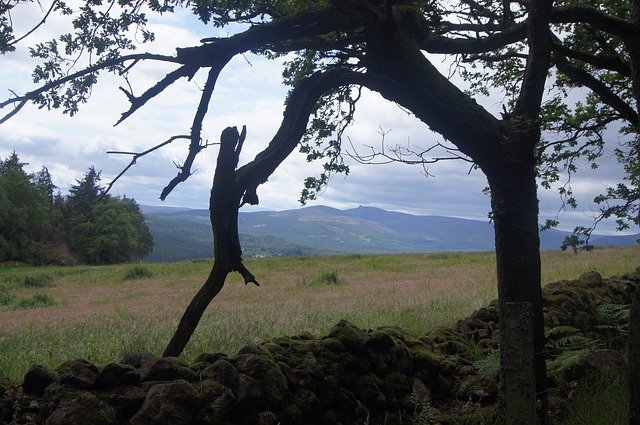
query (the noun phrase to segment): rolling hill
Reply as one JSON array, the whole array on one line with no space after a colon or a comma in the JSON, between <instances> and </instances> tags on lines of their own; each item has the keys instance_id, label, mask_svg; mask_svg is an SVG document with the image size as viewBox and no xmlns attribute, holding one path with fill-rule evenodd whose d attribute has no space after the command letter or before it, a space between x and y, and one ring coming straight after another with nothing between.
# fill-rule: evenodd
<instances>
[{"instance_id":1,"label":"rolling hill","mask_svg":"<svg viewBox=\"0 0 640 425\"><path fill-rule=\"evenodd\" d=\"M391 253L447 251L492 251L494 246L492 224L488 222L440 216L419 216L362 206L353 209L341 210L324 206L313 206L294 210L276 211L241 212L239 216L239 231L245 257L308 255L322 255L344 253ZM146 259L150 261L172 261L196 258L210 258L212 254L212 239L208 210L182 209L141 206L156 244L153 253ZM594 236L591 242L595 245L629 245L635 243L640 235L620 236ZM557 249L568 232L551 230L541 233L541 249Z\"/></svg>"}]
</instances>

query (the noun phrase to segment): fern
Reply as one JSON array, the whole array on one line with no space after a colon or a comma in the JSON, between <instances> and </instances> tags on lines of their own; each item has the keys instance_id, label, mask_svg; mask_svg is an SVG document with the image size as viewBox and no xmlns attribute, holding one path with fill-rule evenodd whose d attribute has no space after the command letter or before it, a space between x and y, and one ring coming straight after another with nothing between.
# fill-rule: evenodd
<instances>
[{"instance_id":1,"label":"fern","mask_svg":"<svg viewBox=\"0 0 640 425\"><path fill-rule=\"evenodd\" d=\"M630 313L630 305L610 304L602 304L597 307L597 312L598 322L603 325L624 325L628 324Z\"/></svg>"},{"instance_id":2,"label":"fern","mask_svg":"<svg viewBox=\"0 0 640 425\"><path fill-rule=\"evenodd\" d=\"M499 350L493 350L486 356L472 363L477 370L479 375L487 380L491 380L497 376L500 368Z\"/></svg>"},{"instance_id":3,"label":"fern","mask_svg":"<svg viewBox=\"0 0 640 425\"><path fill-rule=\"evenodd\" d=\"M583 348L591 347L596 345L597 341L582 335L570 335L559 338L555 341L547 344L547 350L561 350L570 351Z\"/></svg>"},{"instance_id":4,"label":"fern","mask_svg":"<svg viewBox=\"0 0 640 425\"><path fill-rule=\"evenodd\" d=\"M590 349L579 349L581 350L565 351L554 359L547 361L547 369L551 375L557 375L584 362L590 353Z\"/></svg>"},{"instance_id":5,"label":"fern","mask_svg":"<svg viewBox=\"0 0 640 425\"><path fill-rule=\"evenodd\" d=\"M573 335L581 332L577 328L570 326L561 325L554 327L545 329L545 337L552 339L569 335Z\"/></svg>"}]
</instances>

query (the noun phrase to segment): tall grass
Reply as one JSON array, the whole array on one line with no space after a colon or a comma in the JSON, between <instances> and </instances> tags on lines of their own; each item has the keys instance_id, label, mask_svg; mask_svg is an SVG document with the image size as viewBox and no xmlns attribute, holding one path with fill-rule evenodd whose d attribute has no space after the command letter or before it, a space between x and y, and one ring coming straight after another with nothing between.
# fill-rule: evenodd
<instances>
[{"instance_id":1,"label":"tall grass","mask_svg":"<svg viewBox=\"0 0 640 425\"><path fill-rule=\"evenodd\" d=\"M422 334L437 326L448 326L496 297L495 256L490 253L438 253L397 255L358 255L339 257L270 258L248 261L246 265L257 277L262 286L244 285L240 276L232 275L225 287L206 312L184 355L189 361L202 352L222 352L233 354L244 345L283 335L295 335L303 332L324 333L343 318L365 329L394 324ZM0 266L0 284L12 276L43 274L54 276L55 286L46 287L47 294L60 302L52 306L22 310L18 315L11 305L0 306L0 375L17 382L34 362L54 367L71 358L83 357L100 364L116 361L127 354L146 350L160 355L175 328L186 306L204 281L212 265L211 261L145 265L152 275L142 280L122 280L131 265L63 267ZM640 247L605 249L575 255L558 252L543 252L543 282L575 278L582 272L596 269L606 276L630 271L639 265ZM10 288L0 291L14 300L31 297L38 289L12 284ZM300 285L324 275L334 275L342 284Z\"/></svg>"}]
</instances>

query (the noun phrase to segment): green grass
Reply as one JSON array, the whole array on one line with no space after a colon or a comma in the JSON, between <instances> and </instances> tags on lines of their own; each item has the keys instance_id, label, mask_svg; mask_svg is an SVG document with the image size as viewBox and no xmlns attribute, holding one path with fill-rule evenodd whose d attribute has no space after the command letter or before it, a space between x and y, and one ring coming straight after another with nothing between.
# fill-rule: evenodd
<instances>
[{"instance_id":1,"label":"green grass","mask_svg":"<svg viewBox=\"0 0 640 425\"><path fill-rule=\"evenodd\" d=\"M139 265L131 267L127 269L124 275L124 280L130 280L150 278L154 275L152 271L148 266Z\"/></svg>"},{"instance_id":2,"label":"green grass","mask_svg":"<svg viewBox=\"0 0 640 425\"><path fill-rule=\"evenodd\" d=\"M35 275L26 275L23 280L22 283L23 286L33 288L40 288L45 287L52 286L53 277L48 274L37 274Z\"/></svg>"},{"instance_id":3,"label":"green grass","mask_svg":"<svg viewBox=\"0 0 640 425\"><path fill-rule=\"evenodd\" d=\"M15 301L16 297L12 294L9 294L0 292L0 307L12 305Z\"/></svg>"},{"instance_id":4,"label":"green grass","mask_svg":"<svg viewBox=\"0 0 640 425\"><path fill-rule=\"evenodd\" d=\"M311 286L338 285L344 283L341 279L336 272L326 272L315 278L308 280L303 281L302 284L305 286Z\"/></svg>"},{"instance_id":5,"label":"green grass","mask_svg":"<svg viewBox=\"0 0 640 425\"><path fill-rule=\"evenodd\" d=\"M19 309L27 309L47 307L56 305L58 302L51 296L45 293L36 293L27 298L23 298L14 303L14 308Z\"/></svg>"},{"instance_id":6,"label":"green grass","mask_svg":"<svg viewBox=\"0 0 640 425\"><path fill-rule=\"evenodd\" d=\"M624 374L616 376L610 376L598 377L588 381L583 382L574 394L575 403L573 407L573 411L570 416L564 424L569 425L625 425L629 424L628 414L629 410L629 393L627 383Z\"/></svg>"}]
</instances>

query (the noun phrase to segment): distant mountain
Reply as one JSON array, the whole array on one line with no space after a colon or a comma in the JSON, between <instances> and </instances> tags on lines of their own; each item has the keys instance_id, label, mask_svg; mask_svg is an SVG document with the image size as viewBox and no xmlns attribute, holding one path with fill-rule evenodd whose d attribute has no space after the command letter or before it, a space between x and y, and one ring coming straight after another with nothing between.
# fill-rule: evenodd
<instances>
[{"instance_id":1,"label":"distant mountain","mask_svg":"<svg viewBox=\"0 0 640 425\"><path fill-rule=\"evenodd\" d=\"M493 226L488 222L438 216L419 216L362 206L346 211L324 206L313 206L299 209L281 211L241 212L239 216L239 231L245 257L305 255L323 255L335 253L386 253L452 251L490 251L494 249ZM172 261L191 258L210 258L212 254L212 240L208 210L201 210L152 208L141 206L156 244L153 252L147 259L151 261ZM591 242L595 245L631 245L639 238L640 234L629 236L594 236ZM541 249L557 249L569 233L555 230L541 233Z\"/></svg>"}]
</instances>

